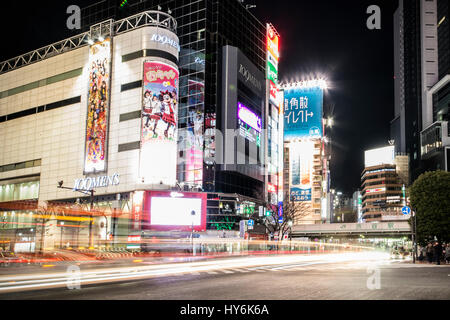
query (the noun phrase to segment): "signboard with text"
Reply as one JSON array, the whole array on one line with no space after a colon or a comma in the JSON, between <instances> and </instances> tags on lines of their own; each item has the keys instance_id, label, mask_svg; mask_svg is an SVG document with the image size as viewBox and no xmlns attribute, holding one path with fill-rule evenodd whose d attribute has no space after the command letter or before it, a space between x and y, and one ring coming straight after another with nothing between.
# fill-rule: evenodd
<instances>
[{"instance_id":1,"label":"signboard with text","mask_svg":"<svg viewBox=\"0 0 450 320\"><path fill-rule=\"evenodd\" d=\"M319 138L323 137L323 89L319 87L306 87L304 88L286 88L284 94L284 125L285 141L289 141L300 138Z\"/></svg>"}]
</instances>

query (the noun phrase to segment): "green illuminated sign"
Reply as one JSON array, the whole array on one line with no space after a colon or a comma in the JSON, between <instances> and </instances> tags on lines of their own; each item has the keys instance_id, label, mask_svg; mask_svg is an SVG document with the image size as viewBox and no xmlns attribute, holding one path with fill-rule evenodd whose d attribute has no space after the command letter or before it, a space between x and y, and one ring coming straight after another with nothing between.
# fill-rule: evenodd
<instances>
[{"instance_id":1,"label":"green illuminated sign","mask_svg":"<svg viewBox=\"0 0 450 320\"><path fill-rule=\"evenodd\" d=\"M271 80L276 86L278 83L278 71L276 67L269 61L268 62L268 79Z\"/></svg>"}]
</instances>

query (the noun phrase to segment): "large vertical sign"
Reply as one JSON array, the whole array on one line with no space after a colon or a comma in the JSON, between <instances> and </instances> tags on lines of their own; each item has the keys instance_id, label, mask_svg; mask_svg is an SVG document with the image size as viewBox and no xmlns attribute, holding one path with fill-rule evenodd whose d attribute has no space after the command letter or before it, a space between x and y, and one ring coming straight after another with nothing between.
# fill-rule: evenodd
<instances>
[{"instance_id":1,"label":"large vertical sign","mask_svg":"<svg viewBox=\"0 0 450 320\"><path fill-rule=\"evenodd\" d=\"M88 107L88 111L86 128L85 155L84 172L86 174L106 171L107 159L107 140L109 115L110 93L111 67L111 39L106 40L95 44L90 47L89 64L89 78Z\"/></svg>"},{"instance_id":2,"label":"large vertical sign","mask_svg":"<svg viewBox=\"0 0 450 320\"><path fill-rule=\"evenodd\" d=\"M204 82L188 80L189 100L190 109L189 112L189 125L187 130L186 163L186 174L185 181L189 183L193 183L201 185L203 182L203 161L204 129L204 114L203 110L204 98L204 91L205 89Z\"/></svg>"},{"instance_id":3,"label":"large vertical sign","mask_svg":"<svg viewBox=\"0 0 450 320\"><path fill-rule=\"evenodd\" d=\"M311 139L306 141L291 143L290 146L290 199L294 202L307 202L312 200L312 193L314 152L314 143Z\"/></svg>"},{"instance_id":4,"label":"large vertical sign","mask_svg":"<svg viewBox=\"0 0 450 320\"><path fill-rule=\"evenodd\" d=\"M179 73L178 69L170 65L156 61L144 62L144 92L142 112L141 141L140 174L142 181L146 184L156 184L175 185L176 181L177 153L178 125L178 105Z\"/></svg>"},{"instance_id":5,"label":"large vertical sign","mask_svg":"<svg viewBox=\"0 0 450 320\"><path fill-rule=\"evenodd\" d=\"M131 231L141 231L142 227L142 218L143 210L144 196L144 192L142 191L137 191L133 193L132 198L132 210L130 227Z\"/></svg>"},{"instance_id":6,"label":"large vertical sign","mask_svg":"<svg viewBox=\"0 0 450 320\"><path fill-rule=\"evenodd\" d=\"M270 101L275 104L277 104L278 88L278 74L279 52L279 37L277 33L271 24L267 24L267 73L268 71L267 77L269 82L270 96Z\"/></svg>"},{"instance_id":7,"label":"large vertical sign","mask_svg":"<svg viewBox=\"0 0 450 320\"><path fill-rule=\"evenodd\" d=\"M295 88L289 88L285 89L284 96L285 101L284 106L284 125L285 141L290 141L301 138L321 138L323 135L323 89L320 87L299 87Z\"/></svg>"}]
</instances>

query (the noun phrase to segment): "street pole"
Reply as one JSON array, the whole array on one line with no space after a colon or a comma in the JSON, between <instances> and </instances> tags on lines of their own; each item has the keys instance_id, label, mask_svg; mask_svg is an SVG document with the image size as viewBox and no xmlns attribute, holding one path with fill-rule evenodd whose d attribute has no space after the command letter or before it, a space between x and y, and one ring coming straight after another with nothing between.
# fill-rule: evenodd
<instances>
[{"instance_id":1,"label":"street pole","mask_svg":"<svg viewBox=\"0 0 450 320\"><path fill-rule=\"evenodd\" d=\"M292 226L290 226L290 251L292 254Z\"/></svg>"},{"instance_id":2,"label":"street pole","mask_svg":"<svg viewBox=\"0 0 450 320\"><path fill-rule=\"evenodd\" d=\"M90 214L91 218L89 224L89 248L92 248L93 246L93 235L92 231L93 227L93 216L94 200L94 191L93 189L89 192L91 193L90 198Z\"/></svg>"},{"instance_id":3,"label":"street pole","mask_svg":"<svg viewBox=\"0 0 450 320\"><path fill-rule=\"evenodd\" d=\"M417 254L417 217L416 212L413 212L414 216L414 241L413 246L414 244L413 253L413 259L414 263L416 262Z\"/></svg>"}]
</instances>

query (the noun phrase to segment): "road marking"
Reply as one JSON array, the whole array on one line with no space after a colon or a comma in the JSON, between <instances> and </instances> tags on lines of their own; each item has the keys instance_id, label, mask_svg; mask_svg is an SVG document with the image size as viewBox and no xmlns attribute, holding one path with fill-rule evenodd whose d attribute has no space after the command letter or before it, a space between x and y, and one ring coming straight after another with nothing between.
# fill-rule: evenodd
<instances>
[{"instance_id":1,"label":"road marking","mask_svg":"<svg viewBox=\"0 0 450 320\"><path fill-rule=\"evenodd\" d=\"M208 274L212 275L216 275L219 273L212 271L210 271L206 273L208 273Z\"/></svg>"},{"instance_id":2,"label":"road marking","mask_svg":"<svg viewBox=\"0 0 450 320\"><path fill-rule=\"evenodd\" d=\"M220 270L220 272L227 274L233 274L234 272L227 270Z\"/></svg>"},{"instance_id":3,"label":"road marking","mask_svg":"<svg viewBox=\"0 0 450 320\"><path fill-rule=\"evenodd\" d=\"M254 272L265 273L266 271L267 270L258 269L253 271L256 271Z\"/></svg>"},{"instance_id":4,"label":"road marking","mask_svg":"<svg viewBox=\"0 0 450 320\"><path fill-rule=\"evenodd\" d=\"M233 271L243 273L249 273L250 271L242 269L232 269Z\"/></svg>"},{"instance_id":5,"label":"road marking","mask_svg":"<svg viewBox=\"0 0 450 320\"><path fill-rule=\"evenodd\" d=\"M202 274L198 272L192 272L191 275L195 276L199 276Z\"/></svg>"}]
</instances>

